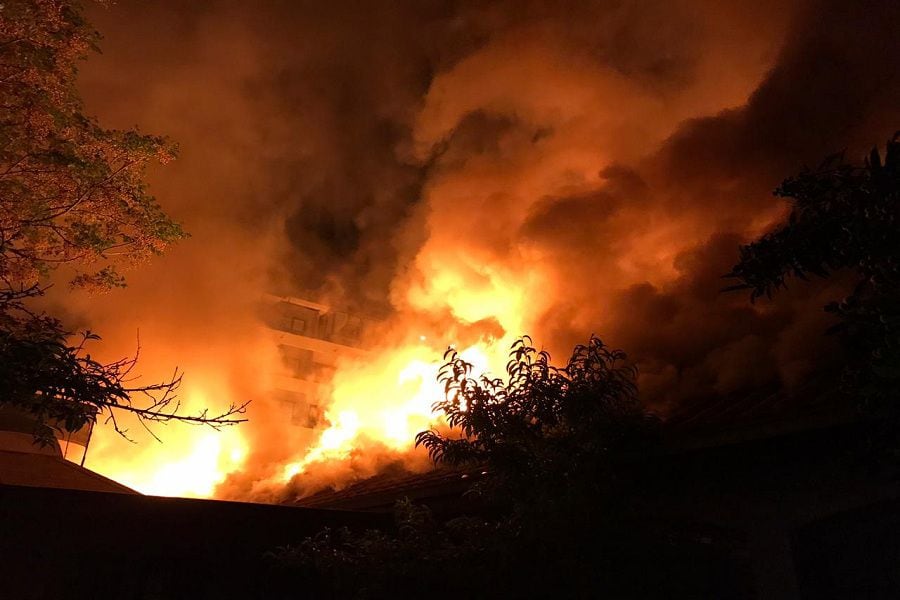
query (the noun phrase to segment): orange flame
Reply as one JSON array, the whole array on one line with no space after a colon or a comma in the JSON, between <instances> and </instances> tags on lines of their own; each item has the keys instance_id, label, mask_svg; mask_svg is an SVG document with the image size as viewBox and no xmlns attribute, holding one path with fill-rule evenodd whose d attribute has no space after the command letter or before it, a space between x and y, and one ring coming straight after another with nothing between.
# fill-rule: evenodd
<instances>
[{"instance_id":1,"label":"orange flame","mask_svg":"<svg viewBox=\"0 0 900 600\"><path fill-rule=\"evenodd\" d=\"M175 425L157 433L164 443L158 444L154 441L141 438L141 444L133 445L113 431L110 424L101 424L95 433L87 457L86 466L145 494L165 496L194 497L210 497L229 472L240 469L250 449L241 429L233 427L219 431ZM207 394L195 384L186 392L185 410L194 412L209 404Z\"/></svg>"},{"instance_id":2,"label":"orange flame","mask_svg":"<svg viewBox=\"0 0 900 600\"><path fill-rule=\"evenodd\" d=\"M362 439L373 440L398 453L410 451L416 434L438 423L441 417L433 412L432 405L444 393L437 379L440 362L434 358L441 355L426 344L414 344L386 353L382 360L365 363L357 362L345 365L335 376L331 407L325 413L330 424L321 434L316 444L301 457L286 464L281 475L284 482L318 463L346 459ZM481 372L489 370L489 358L494 341L469 347L460 352L461 357Z\"/></svg>"},{"instance_id":3,"label":"orange flame","mask_svg":"<svg viewBox=\"0 0 900 600\"><path fill-rule=\"evenodd\" d=\"M520 331L525 286L514 286L509 276L493 274L466 293L466 277L448 272L427 286L412 286L408 296L415 307L407 314L432 314L440 304L453 315L446 330L434 335L435 326L424 327L412 317L393 325L395 344L376 348L367 355L348 355L339 360L328 388L328 402L325 408L326 427L306 441L288 426L278 431L259 431L272 424L257 424L257 417L274 406L263 397L256 398L249 411L250 424L213 431L174 424L158 432L164 444L147 441L136 446L129 445L107 427L99 427L88 456L88 466L139 491L155 495L209 497L217 494L217 487L232 474L256 469L251 490L237 495L246 499L272 499L294 476L332 468L363 448L378 448L377 452L410 458L416 433L441 423L441 416L434 413L432 405L443 396L443 387L436 379L444 351L454 340L456 328L490 317L490 332L469 332L469 342L458 353L473 366L475 373L503 373L510 335L497 335L498 325L504 331ZM213 365L194 370L187 366L185 411L195 412L206 406L216 407L234 399L228 387L207 376L216 372ZM285 451L266 469L252 464L257 443L277 436ZM260 373L259 391L265 389L266 373ZM272 364L269 371L276 372L280 366ZM274 352L269 360L279 362ZM420 307L428 309L423 313L414 310Z\"/></svg>"}]
</instances>

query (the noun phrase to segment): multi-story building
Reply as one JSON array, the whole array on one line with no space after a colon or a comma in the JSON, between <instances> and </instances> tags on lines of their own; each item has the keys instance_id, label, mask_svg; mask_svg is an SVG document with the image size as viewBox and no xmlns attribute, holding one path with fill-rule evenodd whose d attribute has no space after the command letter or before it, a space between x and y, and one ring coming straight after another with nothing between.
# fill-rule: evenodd
<instances>
[{"instance_id":1,"label":"multi-story building","mask_svg":"<svg viewBox=\"0 0 900 600\"><path fill-rule=\"evenodd\" d=\"M266 295L264 317L267 325L274 330L284 369L281 375L276 377L272 397L284 406L287 418L298 427L312 429L321 424L324 405L327 400L327 383L331 380L338 360L344 356L365 354L366 342L364 335L372 319L299 298Z\"/></svg>"}]
</instances>

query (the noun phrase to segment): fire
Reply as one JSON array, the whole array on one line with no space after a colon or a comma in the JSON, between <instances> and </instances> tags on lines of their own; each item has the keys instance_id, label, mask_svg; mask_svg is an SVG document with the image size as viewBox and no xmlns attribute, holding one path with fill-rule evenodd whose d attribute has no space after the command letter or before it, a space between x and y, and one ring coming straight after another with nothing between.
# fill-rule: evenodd
<instances>
[{"instance_id":1,"label":"fire","mask_svg":"<svg viewBox=\"0 0 900 600\"><path fill-rule=\"evenodd\" d=\"M249 445L240 429L233 427L219 431L176 425L168 427L156 426L153 431L163 442L158 443L147 435L138 436L141 427L129 422L120 424L128 427L128 435L135 437L139 444L132 444L114 431L110 424L100 424L95 432L87 455L86 466L145 494L165 496L192 497L210 497L228 473L242 467L249 451ZM203 386L193 383L185 395L184 410L189 411L208 406L208 394L203 392Z\"/></svg>"},{"instance_id":2,"label":"fire","mask_svg":"<svg viewBox=\"0 0 900 600\"><path fill-rule=\"evenodd\" d=\"M327 470L347 460L359 449L402 457L412 455L416 433L441 423L441 416L434 413L432 405L443 396L443 388L437 378L445 350L455 342L454 324L443 334L434 328L417 327L411 324L393 325L399 332L393 345L377 347L367 354L349 354L340 361L327 389L324 428L314 431L314 439L302 439L264 392L269 384L266 368L275 373L280 367L276 353L268 355L252 387L261 391L249 408L250 423L216 431L191 426L150 424L163 443L151 439L136 423L124 423L140 444L131 444L102 422L97 428L88 455L87 466L140 492L153 495L191 497L213 497L221 494L219 487L232 473L253 472L254 484L237 498L249 500L272 499L295 475ZM187 368L182 410L188 414L239 400L217 371L228 365L203 364ZM509 339L485 333L476 335L475 341L470 343L458 352L462 358L472 364L474 373L502 373ZM260 458L259 444L273 444L286 450L280 457ZM269 466L257 464L269 460Z\"/></svg>"},{"instance_id":3,"label":"fire","mask_svg":"<svg viewBox=\"0 0 900 600\"><path fill-rule=\"evenodd\" d=\"M437 376L447 347L454 347L457 327L489 320L502 329L503 334L476 332L477 340L460 347L459 356L472 365L474 375L504 372L507 348L513 337L523 330L523 315L532 314L541 306L537 301L528 306L527 298L539 298L540 278L533 269L518 273L482 266L478 268L458 262L433 262L420 256L420 268L430 269L426 283L415 281L406 288L406 300L413 311L420 310L427 314L449 312L453 317L443 331L433 327L428 333L418 333L416 319L399 317L393 339L409 341L377 347L369 355L345 359L339 364L331 384L330 403L326 411L328 425L312 446L287 462L280 474L281 484L324 463L347 460L356 449L376 444L399 456L408 455L413 449L416 434L441 423L442 416L434 412L432 405L445 394Z\"/></svg>"},{"instance_id":4,"label":"fire","mask_svg":"<svg viewBox=\"0 0 900 600\"><path fill-rule=\"evenodd\" d=\"M225 472L240 466L246 451L239 446L233 446L228 450L229 444L225 443L222 437L213 432L204 434L194 439L193 445L186 457L164 465L157 471L148 473L149 478L135 483L133 487L138 487L146 493L154 495L171 496L208 497L213 493L215 486L223 481Z\"/></svg>"},{"instance_id":5,"label":"fire","mask_svg":"<svg viewBox=\"0 0 900 600\"><path fill-rule=\"evenodd\" d=\"M165 443L161 446L150 440L138 447L126 447L107 430L100 430L101 449L90 448L89 466L140 491L152 494L180 496L220 496L238 499L277 500L288 482L302 474L314 478L317 486L328 485L330 474L348 465L351 478L376 472L379 459L399 459L412 468L426 468L429 463L423 452L414 452L415 434L442 423L432 407L445 393L437 378L447 346L455 345L461 357L473 365L473 374L504 374L508 346L516 336L526 333L551 302L552 277L529 248L516 248L513 264L486 251L467 256L432 240L421 249L406 277L396 279L393 290L396 313L390 321L380 325L379 338L367 353L349 354L338 359L320 402L324 412L324 429L312 431L290 426L293 417L270 394L272 379L282 367L277 342L261 334L254 346L245 340L237 353L232 339L225 339L220 364L208 359L209 347L169 348L168 356L189 355L204 362L182 365L192 387L184 411L190 412L243 401L226 381L238 379L255 395L247 415L251 423L217 432L174 426L159 432ZM361 461L373 464L372 470L357 470ZM244 367L240 373L229 372L239 365Z\"/></svg>"},{"instance_id":6,"label":"fire","mask_svg":"<svg viewBox=\"0 0 900 600\"><path fill-rule=\"evenodd\" d=\"M362 37L351 22L327 29L293 11L215 35L220 24L241 21L203 14L197 36L160 43L170 68L142 69L129 27L144 22L122 12L123 27L112 27L105 60L86 72L87 105L104 119L146 120L189 150L152 188L194 236L171 255L129 274L129 292L69 307L107 337L119 335L126 353L139 327L145 343L139 368L148 382L165 376L175 364L185 371L186 413L251 400L247 424L218 432L177 425L156 428L162 445L128 423L139 445L126 443L108 426L97 426L86 465L147 493L247 498L260 489L284 488L286 480L375 450L408 456L416 433L439 422L430 407L444 393L435 378L446 346L456 344L478 372L504 373L507 347L514 337L529 332L552 344L575 343L574 332L623 335L631 323L653 323L654 310L679 312L694 300L691 272L701 268L679 257L723 233L761 230L770 220L744 191L764 182L743 178L728 156L744 147L727 137L761 116L777 122L781 85L759 86L785 57L797 57L804 35L786 35L792 11L716 10L715 17L658 2L653 10L516 11L460 9L440 20L427 11L382 11L366 30L398 33ZM319 289L332 301L371 302L374 294L386 294L396 314L369 355L340 361L316 410L294 415L269 394L282 363L275 343L249 330L258 325L251 303L266 289L286 290L292 281L301 289ZM669 362L664 343L651 364L663 382L688 366ZM772 166L753 151L746 169L761 176ZM330 42L300 47L295 42L308 30ZM653 291L645 308L626 293L634 287ZM682 318L662 328L666 336L696 321ZM311 415L304 425L324 416L320 431L290 425ZM694 158L716 157L707 174ZM110 84L138 95L107 94ZM195 118L183 118L197 106L210 108ZM210 145L210 131L216 132L215 152L200 151ZM247 82L260 86L261 94L246 94ZM329 60L332 49L341 48L341 60Z\"/></svg>"},{"instance_id":7,"label":"fire","mask_svg":"<svg viewBox=\"0 0 900 600\"><path fill-rule=\"evenodd\" d=\"M338 372L333 383L332 404L325 414L330 424L321 434L317 442L300 458L289 463L284 468L280 479L285 482L318 463L343 460L364 440L375 441L394 452L401 453L410 451L416 434L440 422L441 416L434 413L431 405L443 395L443 389L437 379L441 353L425 343L427 336L419 336L418 342L383 353L380 359L347 363ZM491 372L489 357L493 355L497 341L490 341L467 347L459 353L461 357L472 364L476 372Z\"/></svg>"}]
</instances>

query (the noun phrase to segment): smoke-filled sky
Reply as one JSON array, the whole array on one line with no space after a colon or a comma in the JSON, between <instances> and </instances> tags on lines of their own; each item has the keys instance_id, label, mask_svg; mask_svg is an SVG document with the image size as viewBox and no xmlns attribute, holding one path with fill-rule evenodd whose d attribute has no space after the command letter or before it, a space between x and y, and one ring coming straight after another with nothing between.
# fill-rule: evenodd
<instances>
[{"instance_id":1,"label":"smoke-filled sky","mask_svg":"<svg viewBox=\"0 0 900 600\"><path fill-rule=\"evenodd\" d=\"M260 387L247 379L270 354L239 352L255 336L252 304L261 290L314 297L390 319L398 332L411 322L428 333L466 329L485 335L529 333L560 357L594 332L638 361L646 402L664 409L688 397L736 394L771 385L797 386L823 358L824 299L835 293L820 285L795 288L776 302L750 305L744 295L719 293L742 244L784 215L785 204L770 194L781 179L839 149L855 160L900 127L900 4L892 1L676 0L663 1L331 2L134 1L89 10L103 36L102 53L85 63L80 81L87 108L102 124L170 135L182 148L179 160L152 173L152 191L193 236L157 261L132 272L128 290L69 302L73 312L104 333L110 348L130 351L138 327L150 364L177 364L218 381L239 397ZM258 425L250 438L272 437Z\"/></svg>"}]
</instances>

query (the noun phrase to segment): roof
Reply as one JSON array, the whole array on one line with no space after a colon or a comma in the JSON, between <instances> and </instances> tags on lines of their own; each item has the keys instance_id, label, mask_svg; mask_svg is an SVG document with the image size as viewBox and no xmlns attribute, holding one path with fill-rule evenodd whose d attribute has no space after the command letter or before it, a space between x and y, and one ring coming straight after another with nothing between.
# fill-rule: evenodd
<instances>
[{"instance_id":1,"label":"roof","mask_svg":"<svg viewBox=\"0 0 900 600\"><path fill-rule=\"evenodd\" d=\"M354 483L338 490L329 489L289 502L290 505L312 508L322 508L376 512L384 512L392 510L395 502L403 498L435 504L447 499L459 505L461 496L471 485L486 474L479 470L466 469L437 468L423 473L400 472L383 473Z\"/></svg>"},{"instance_id":2,"label":"roof","mask_svg":"<svg viewBox=\"0 0 900 600\"><path fill-rule=\"evenodd\" d=\"M0 431L0 485L55 488L133 494L138 494L134 490L67 460L62 456L59 446L54 444L46 446L36 444L32 435L11 431Z\"/></svg>"},{"instance_id":3,"label":"roof","mask_svg":"<svg viewBox=\"0 0 900 600\"><path fill-rule=\"evenodd\" d=\"M270 558L272 550L295 544L327 527L356 530L390 527L390 518L386 515L195 499L158 497L135 494L0 485L0 597L13 599L64 598L151 598L166 597L202 599L306 597L293 578ZM291 590L275 587L281 581L291 581Z\"/></svg>"},{"instance_id":4,"label":"roof","mask_svg":"<svg viewBox=\"0 0 900 600\"><path fill-rule=\"evenodd\" d=\"M136 491L58 456L37 453L0 450L0 484L18 486L56 488L89 491L137 494Z\"/></svg>"},{"instance_id":5,"label":"roof","mask_svg":"<svg viewBox=\"0 0 900 600\"><path fill-rule=\"evenodd\" d=\"M698 398L683 403L664 419L664 428L668 443L678 447L693 446L715 446L774 437L853 421L859 416L852 402L834 387L821 382L812 381L791 392L780 389L764 389L738 397L728 396Z\"/></svg>"}]
</instances>

